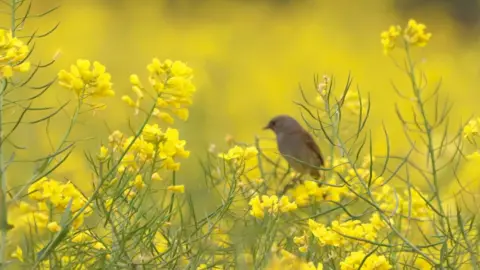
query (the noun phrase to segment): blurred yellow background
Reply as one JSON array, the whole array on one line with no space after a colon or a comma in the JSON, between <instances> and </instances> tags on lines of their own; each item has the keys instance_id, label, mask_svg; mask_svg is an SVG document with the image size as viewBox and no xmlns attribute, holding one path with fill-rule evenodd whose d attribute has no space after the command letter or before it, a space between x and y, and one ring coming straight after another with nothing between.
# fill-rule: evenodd
<instances>
[{"instance_id":1,"label":"blurred yellow background","mask_svg":"<svg viewBox=\"0 0 480 270\"><path fill-rule=\"evenodd\" d=\"M473 113L479 113L480 41L475 11L479 3L472 0L468 9L464 7L466 1L420 1L403 1L381 0L359 1L344 0L328 1L228 1L224 0L126 1L73 0L63 1L43 0L33 2L32 12L37 13L60 4L60 8L46 17L28 20L21 34L29 34L37 28L41 34L59 22L60 26L52 35L37 41L32 60L47 62L60 50L61 55L53 66L41 72L34 82L47 82L61 69L67 68L79 58L99 61L108 67L117 96L114 101L108 101L108 109L95 115L82 115L80 124L75 128L72 139L96 137L80 144L71 158L55 175L73 180L87 191L91 186L91 177L82 149L96 151L102 141L107 142L108 128L128 131L128 119L134 119L132 110L119 100L122 95L130 92L129 75L135 73L146 76L146 66L153 57L186 61L194 70L197 89L188 122L176 124L192 153L191 158L182 164L180 178L186 183L204 182L197 159L204 157L211 142L225 148L224 136L231 133L238 141L252 142L255 135L274 137L271 133L260 130L271 117L280 113L288 113L300 118L298 107L291 101L300 99L298 84L313 93L313 74L334 74L338 87L343 87L349 71L364 95L371 93L372 111L369 126L378 140L374 147L376 154L383 154L385 149L381 123L385 123L391 136L392 151L404 153L407 149L400 125L394 113L394 103L399 100L390 84L392 80L409 92L407 79L382 52L380 33L392 24L405 25L410 17L426 24L433 36L429 45L414 54L424 59L423 65L432 86L442 77L442 92L449 95L456 105L452 113L453 122L457 125ZM45 141L45 124L37 127L36 136L26 133L16 138L25 145L44 151L49 148ZM59 86L53 86L41 101L57 107L60 101L72 96ZM52 131L58 138L66 128L68 117L63 114L52 120ZM11 168L21 184L32 172L23 165ZM196 190L196 186L192 185L186 189Z\"/></svg>"}]
</instances>

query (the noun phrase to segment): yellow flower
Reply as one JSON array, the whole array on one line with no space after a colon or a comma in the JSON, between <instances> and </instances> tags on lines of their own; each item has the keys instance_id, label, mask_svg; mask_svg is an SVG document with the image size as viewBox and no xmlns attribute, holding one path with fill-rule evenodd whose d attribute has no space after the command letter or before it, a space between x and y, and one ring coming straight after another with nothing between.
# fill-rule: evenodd
<instances>
[{"instance_id":1,"label":"yellow flower","mask_svg":"<svg viewBox=\"0 0 480 270\"><path fill-rule=\"evenodd\" d=\"M282 196L278 204L279 208L281 212L289 212L297 209L297 206L295 202L289 202L289 200L287 196Z\"/></svg>"},{"instance_id":2,"label":"yellow flower","mask_svg":"<svg viewBox=\"0 0 480 270\"><path fill-rule=\"evenodd\" d=\"M110 198L106 200L104 204L105 204L105 209L108 211L110 211L113 203L113 198Z\"/></svg>"},{"instance_id":3,"label":"yellow flower","mask_svg":"<svg viewBox=\"0 0 480 270\"><path fill-rule=\"evenodd\" d=\"M119 130L115 130L108 138L109 144L115 151L122 143L124 139L124 135Z\"/></svg>"},{"instance_id":4,"label":"yellow flower","mask_svg":"<svg viewBox=\"0 0 480 270\"><path fill-rule=\"evenodd\" d=\"M304 183L299 185L295 186L293 190L292 191L293 198L294 198L297 205L302 206L306 206L310 203L310 199L308 191Z\"/></svg>"},{"instance_id":5,"label":"yellow flower","mask_svg":"<svg viewBox=\"0 0 480 270\"><path fill-rule=\"evenodd\" d=\"M77 229L81 227L79 226L82 226L84 222L85 212L81 214L73 221L72 225L74 229Z\"/></svg>"},{"instance_id":6,"label":"yellow flower","mask_svg":"<svg viewBox=\"0 0 480 270\"><path fill-rule=\"evenodd\" d=\"M387 31L383 31L381 34L381 42L382 44L384 49L384 53L387 54L395 48L397 39L400 35L401 27L397 25L396 27L392 25Z\"/></svg>"},{"instance_id":7,"label":"yellow flower","mask_svg":"<svg viewBox=\"0 0 480 270\"><path fill-rule=\"evenodd\" d=\"M179 140L179 132L175 129L167 128L164 134L165 138L163 142L158 145L158 156L163 162L162 166L167 168L168 170L172 170L176 171L180 168L180 164L174 161L175 157L189 158L190 152L185 150L184 148L186 144L186 140Z\"/></svg>"},{"instance_id":8,"label":"yellow flower","mask_svg":"<svg viewBox=\"0 0 480 270\"><path fill-rule=\"evenodd\" d=\"M358 269L363 262L362 269L369 270L387 270L393 268L391 266L383 255L379 256L375 254L371 254L368 258L365 259L366 254L362 251L352 252L344 261L340 262L340 270L354 270Z\"/></svg>"},{"instance_id":9,"label":"yellow flower","mask_svg":"<svg viewBox=\"0 0 480 270\"><path fill-rule=\"evenodd\" d=\"M426 27L424 24L418 23L415 20L411 19L408 22L407 27L403 31L403 40L408 44L415 46L422 47L426 46L432 35L431 33L425 33ZM400 26L391 26L388 30L381 33L381 42L383 46L385 55L387 54L395 48L397 40L400 35L402 30Z\"/></svg>"},{"instance_id":10,"label":"yellow flower","mask_svg":"<svg viewBox=\"0 0 480 270\"><path fill-rule=\"evenodd\" d=\"M293 238L293 242L297 245L300 252L305 253L307 252L308 248L308 236L306 232L304 231L303 235L298 237L295 237Z\"/></svg>"},{"instance_id":11,"label":"yellow flower","mask_svg":"<svg viewBox=\"0 0 480 270\"><path fill-rule=\"evenodd\" d=\"M133 107L137 107L137 105L135 101L133 101L133 100L130 96L126 95L123 95L121 98L121 100L125 102L128 106Z\"/></svg>"},{"instance_id":12,"label":"yellow flower","mask_svg":"<svg viewBox=\"0 0 480 270\"><path fill-rule=\"evenodd\" d=\"M193 94L196 90L192 82L193 74L192 69L182 62L178 61L165 60L163 63L155 57L151 63L146 66L149 73L148 81L157 94L157 107L152 114L158 118L169 124L173 124L174 120L172 116L168 113L159 109L164 109L168 108L183 121L188 120L189 113L187 108L192 102L192 98ZM137 97L136 101L129 97L123 98L129 106L137 108L136 114L140 105L140 101L143 97L143 93L144 89L138 76L134 74L129 77L132 84L132 90L136 93Z\"/></svg>"},{"instance_id":13,"label":"yellow flower","mask_svg":"<svg viewBox=\"0 0 480 270\"><path fill-rule=\"evenodd\" d=\"M134 74L130 75L130 83L134 85L140 86L141 88L141 83L139 78L138 75Z\"/></svg>"},{"instance_id":14,"label":"yellow flower","mask_svg":"<svg viewBox=\"0 0 480 270\"><path fill-rule=\"evenodd\" d=\"M129 188L130 189L125 190L123 194L126 198L127 196L127 199L131 200L137 195L135 191Z\"/></svg>"},{"instance_id":15,"label":"yellow flower","mask_svg":"<svg viewBox=\"0 0 480 270\"><path fill-rule=\"evenodd\" d=\"M96 97L103 97L114 96L115 92L112 90L111 75L104 71L107 69L103 65L95 61L92 69L90 60L78 59L75 65L71 65L70 71L62 70L58 73L59 84L64 87L75 92L79 98Z\"/></svg>"},{"instance_id":16,"label":"yellow flower","mask_svg":"<svg viewBox=\"0 0 480 270\"><path fill-rule=\"evenodd\" d=\"M80 232L78 233L70 240L74 243L81 243L92 240L92 237L88 234L84 232Z\"/></svg>"},{"instance_id":17,"label":"yellow flower","mask_svg":"<svg viewBox=\"0 0 480 270\"><path fill-rule=\"evenodd\" d=\"M251 215L261 219L264 217L264 213L265 209L269 214L275 214L279 212L279 211L283 213L292 211L298 208L295 202L289 202L288 197L282 196L280 201L276 195L269 196L265 195L259 196L258 195L250 199L249 204L251 206L250 213Z\"/></svg>"},{"instance_id":18,"label":"yellow flower","mask_svg":"<svg viewBox=\"0 0 480 270\"><path fill-rule=\"evenodd\" d=\"M170 125L174 123L174 119L171 115L166 112L163 112L157 109L156 108L152 114L155 118L156 117L161 120Z\"/></svg>"},{"instance_id":19,"label":"yellow flower","mask_svg":"<svg viewBox=\"0 0 480 270\"><path fill-rule=\"evenodd\" d=\"M426 27L424 24L418 23L414 20L410 19L408 23L407 27L404 31L403 35L406 42L410 44L415 46L422 47L426 46L432 35L431 33L425 33Z\"/></svg>"},{"instance_id":20,"label":"yellow flower","mask_svg":"<svg viewBox=\"0 0 480 270\"><path fill-rule=\"evenodd\" d=\"M478 151L477 151L473 152L473 153L466 156L467 158L467 159L476 161L480 160L480 152Z\"/></svg>"},{"instance_id":21,"label":"yellow flower","mask_svg":"<svg viewBox=\"0 0 480 270\"><path fill-rule=\"evenodd\" d=\"M42 202L38 202L37 205L39 211L48 211L49 209L49 208L45 202L43 200Z\"/></svg>"},{"instance_id":22,"label":"yellow flower","mask_svg":"<svg viewBox=\"0 0 480 270\"><path fill-rule=\"evenodd\" d=\"M156 232L153 242L156 249L159 253L163 253L168 250L169 244L169 243L162 233L158 232Z\"/></svg>"},{"instance_id":23,"label":"yellow flower","mask_svg":"<svg viewBox=\"0 0 480 270\"><path fill-rule=\"evenodd\" d=\"M387 223L381 219L379 214L377 212L373 214L372 215L369 221L370 221L370 225L371 223L375 229L378 230L385 228L387 225Z\"/></svg>"},{"instance_id":24,"label":"yellow flower","mask_svg":"<svg viewBox=\"0 0 480 270\"><path fill-rule=\"evenodd\" d=\"M262 200L262 207L265 211L265 208L270 214L274 214L278 212L278 198L276 195L270 196L270 197L266 195L263 195L261 196Z\"/></svg>"},{"instance_id":25,"label":"yellow flower","mask_svg":"<svg viewBox=\"0 0 480 270\"><path fill-rule=\"evenodd\" d=\"M12 77L13 75L13 70L11 66L5 66L1 67L1 72L3 76L3 77L8 78Z\"/></svg>"},{"instance_id":26,"label":"yellow flower","mask_svg":"<svg viewBox=\"0 0 480 270\"><path fill-rule=\"evenodd\" d=\"M106 250L106 248L104 244L100 242L96 242L93 246L93 248L97 249L98 250Z\"/></svg>"},{"instance_id":27,"label":"yellow flower","mask_svg":"<svg viewBox=\"0 0 480 270\"><path fill-rule=\"evenodd\" d=\"M164 133L156 123L152 125L146 125L142 132L142 136L135 138L133 135L125 139L122 133L118 131L109 136L109 143L115 153L120 151L124 155L118 168L118 172L122 173L126 172L133 173L146 163L153 163L155 156L161 163L161 168L165 168L168 170L177 171L180 167L180 163L175 160L178 158L189 158L190 152L185 149L186 141L179 139L179 133L177 129L167 128ZM151 176L159 177L159 175L153 175Z\"/></svg>"},{"instance_id":28,"label":"yellow flower","mask_svg":"<svg viewBox=\"0 0 480 270\"><path fill-rule=\"evenodd\" d=\"M258 154L258 150L254 147L249 147L243 148L237 145L230 149L229 150L226 154L221 152L218 156L223 159L228 160L243 161L248 160L254 157Z\"/></svg>"},{"instance_id":29,"label":"yellow flower","mask_svg":"<svg viewBox=\"0 0 480 270\"><path fill-rule=\"evenodd\" d=\"M137 166L134 154L129 153L125 155L124 155L121 161L121 164L118 169L118 172L122 173L126 170L132 171L136 169L137 167Z\"/></svg>"},{"instance_id":30,"label":"yellow flower","mask_svg":"<svg viewBox=\"0 0 480 270\"><path fill-rule=\"evenodd\" d=\"M410 187L410 191L405 190L400 204L400 210L403 215L417 218L422 219L430 220L434 218L434 213L427 203L429 196L418 191Z\"/></svg>"},{"instance_id":31,"label":"yellow flower","mask_svg":"<svg viewBox=\"0 0 480 270\"><path fill-rule=\"evenodd\" d=\"M137 190L139 190L143 188L144 186L145 188L145 183L143 181L143 177L141 175L137 175L134 180L133 183L133 184Z\"/></svg>"},{"instance_id":32,"label":"yellow flower","mask_svg":"<svg viewBox=\"0 0 480 270\"><path fill-rule=\"evenodd\" d=\"M21 72L26 72L30 70L31 65L29 61L25 61L29 53L29 47L20 40L12 35L12 30L0 29L0 72L2 77L8 78L12 77L14 71Z\"/></svg>"},{"instance_id":33,"label":"yellow flower","mask_svg":"<svg viewBox=\"0 0 480 270\"><path fill-rule=\"evenodd\" d=\"M189 116L189 110L185 108L181 108L179 109L172 109L172 112L179 118L184 121L188 120Z\"/></svg>"},{"instance_id":34,"label":"yellow flower","mask_svg":"<svg viewBox=\"0 0 480 270\"><path fill-rule=\"evenodd\" d=\"M159 127L158 124L151 125L147 124L143 129L142 132L143 139L148 142L153 143L159 143L164 136L163 133Z\"/></svg>"},{"instance_id":35,"label":"yellow flower","mask_svg":"<svg viewBox=\"0 0 480 270\"><path fill-rule=\"evenodd\" d=\"M46 177L44 177L39 180L31 184L28 189L28 194L31 199L36 200L41 200L44 198L43 193L43 183L48 180Z\"/></svg>"},{"instance_id":36,"label":"yellow flower","mask_svg":"<svg viewBox=\"0 0 480 270\"><path fill-rule=\"evenodd\" d=\"M183 193L185 192L185 188L184 185L172 185L174 186L169 186L168 185L167 190L174 192Z\"/></svg>"},{"instance_id":37,"label":"yellow flower","mask_svg":"<svg viewBox=\"0 0 480 270\"><path fill-rule=\"evenodd\" d=\"M468 123L463 129L463 137L471 142L473 141L473 138L479 135L479 119L473 119L468 122Z\"/></svg>"},{"instance_id":38,"label":"yellow flower","mask_svg":"<svg viewBox=\"0 0 480 270\"><path fill-rule=\"evenodd\" d=\"M259 196L258 195L249 200L249 205L251 206L250 213L253 216L262 219L264 216L264 212L262 204Z\"/></svg>"},{"instance_id":39,"label":"yellow flower","mask_svg":"<svg viewBox=\"0 0 480 270\"><path fill-rule=\"evenodd\" d=\"M152 174L151 179L154 181L161 181L164 179L156 172Z\"/></svg>"},{"instance_id":40,"label":"yellow flower","mask_svg":"<svg viewBox=\"0 0 480 270\"><path fill-rule=\"evenodd\" d=\"M135 109L135 114L139 113L140 104L144 97L143 88L140 82L138 75L134 74L133 73L130 77L130 81L132 84L132 90L135 94L137 98L136 97L136 101L133 101L133 100L130 96L126 95L122 96L122 100L127 103L128 106L136 108Z\"/></svg>"},{"instance_id":41,"label":"yellow flower","mask_svg":"<svg viewBox=\"0 0 480 270\"><path fill-rule=\"evenodd\" d=\"M109 149L102 145L100 149L100 152L97 157L98 157L99 161L101 162L105 162L109 157Z\"/></svg>"},{"instance_id":42,"label":"yellow flower","mask_svg":"<svg viewBox=\"0 0 480 270\"><path fill-rule=\"evenodd\" d=\"M378 213L374 213L370 219L370 223L363 223L359 220L349 220L345 222L340 222L336 220L332 222L330 227L325 226L324 224L318 223L311 219L308 222L309 228L311 232L319 242L321 246L328 245L336 247L343 247L348 251L359 245L368 250L371 246L370 242L376 241L377 235L380 230L386 228L386 224L379 217ZM358 241L354 239L364 239L367 241Z\"/></svg>"},{"instance_id":43,"label":"yellow flower","mask_svg":"<svg viewBox=\"0 0 480 270\"><path fill-rule=\"evenodd\" d=\"M19 205L19 207L22 213L28 213L32 212L35 208L29 204L25 202L21 201Z\"/></svg>"},{"instance_id":44,"label":"yellow flower","mask_svg":"<svg viewBox=\"0 0 480 270\"><path fill-rule=\"evenodd\" d=\"M293 254L283 249L279 253L280 257L276 253L270 261L266 268L270 270L277 269L287 269L294 270L292 269L307 270L323 270L323 266L320 262L316 268L314 262L306 262L300 258Z\"/></svg>"},{"instance_id":45,"label":"yellow flower","mask_svg":"<svg viewBox=\"0 0 480 270\"><path fill-rule=\"evenodd\" d=\"M19 261L24 262L23 253L22 249L17 245L16 250L10 255L12 256L10 257L17 258Z\"/></svg>"},{"instance_id":46,"label":"yellow flower","mask_svg":"<svg viewBox=\"0 0 480 270\"><path fill-rule=\"evenodd\" d=\"M57 232L61 230L61 226L56 222L51 222L47 224L47 228L52 232Z\"/></svg>"}]
</instances>

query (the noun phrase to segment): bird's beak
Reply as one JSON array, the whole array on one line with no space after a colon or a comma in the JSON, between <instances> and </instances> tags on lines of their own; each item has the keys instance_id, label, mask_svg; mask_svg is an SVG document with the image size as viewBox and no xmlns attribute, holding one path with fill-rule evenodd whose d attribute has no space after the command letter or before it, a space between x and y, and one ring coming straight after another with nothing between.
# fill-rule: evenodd
<instances>
[{"instance_id":1,"label":"bird's beak","mask_svg":"<svg viewBox=\"0 0 480 270\"><path fill-rule=\"evenodd\" d=\"M272 128L271 127L269 124L267 126L263 127L263 130L267 130Z\"/></svg>"}]
</instances>

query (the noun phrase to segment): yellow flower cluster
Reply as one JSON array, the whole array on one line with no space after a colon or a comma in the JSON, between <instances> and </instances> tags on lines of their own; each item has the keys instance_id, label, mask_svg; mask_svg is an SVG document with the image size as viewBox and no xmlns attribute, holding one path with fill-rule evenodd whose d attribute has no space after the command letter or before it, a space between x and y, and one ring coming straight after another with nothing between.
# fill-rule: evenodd
<instances>
[{"instance_id":1,"label":"yellow flower cluster","mask_svg":"<svg viewBox=\"0 0 480 270\"><path fill-rule=\"evenodd\" d=\"M0 29L0 70L1 76L5 78L9 78L13 76L13 71L21 72L25 72L29 71L31 66L29 61L25 61L29 53L29 48L22 41L15 37L13 37L12 30Z\"/></svg>"},{"instance_id":2,"label":"yellow flower cluster","mask_svg":"<svg viewBox=\"0 0 480 270\"><path fill-rule=\"evenodd\" d=\"M464 126L463 131L463 138L468 140L470 142L474 142L474 138L478 136L479 134L480 118L474 118L476 119L472 119Z\"/></svg>"},{"instance_id":3,"label":"yellow flower cluster","mask_svg":"<svg viewBox=\"0 0 480 270\"><path fill-rule=\"evenodd\" d=\"M317 86L317 91L316 102L320 104L323 104L328 93L328 91L331 85L331 79L327 75L323 75L322 80Z\"/></svg>"},{"instance_id":4,"label":"yellow flower cluster","mask_svg":"<svg viewBox=\"0 0 480 270\"><path fill-rule=\"evenodd\" d=\"M97 61L93 62L93 68L90 60L78 59L75 64L70 66L70 71L62 70L58 73L59 84L64 87L75 92L78 97L82 100L91 97L103 97L114 96L115 92L112 90L111 75L106 72L106 67L98 62Z\"/></svg>"},{"instance_id":5,"label":"yellow flower cluster","mask_svg":"<svg viewBox=\"0 0 480 270\"><path fill-rule=\"evenodd\" d=\"M395 48L397 39L400 36L401 28L400 26L393 26L392 24L388 30L381 33L381 42L384 48L384 53L387 54Z\"/></svg>"},{"instance_id":6,"label":"yellow flower cluster","mask_svg":"<svg viewBox=\"0 0 480 270\"><path fill-rule=\"evenodd\" d=\"M86 243L84 242L90 243L92 247L98 250L106 250L106 249L105 245L100 242L96 241L89 231L81 231L72 235L71 242L74 243Z\"/></svg>"},{"instance_id":7,"label":"yellow flower cluster","mask_svg":"<svg viewBox=\"0 0 480 270\"><path fill-rule=\"evenodd\" d=\"M295 202L290 202L287 196L281 196L280 201L276 195L269 196L265 195L260 196L258 195L250 199L249 204L251 206L250 213L253 216L262 219L264 216L266 210L268 214L274 215L281 211L283 213L292 211L297 209L297 206Z\"/></svg>"},{"instance_id":8,"label":"yellow flower cluster","mask_svg":"<svg viewBox=\"0 0 480 270\"><path fill-rule=\"evenodd\" d=\"M25 211L32 213L37 225L42 228L47 228L53 231L59 231L59 226L54 222L48 223L49 219L49 210L56 210L62 212L67 209L67 208L71 200L71 212L74 213L84 207L87 200L79 190L70 182L64 183L44 177L36 182L29 186L28 191L30 199L37 201L38 208L36 211L25 203L21 204L21 208L26 210L30 209L32 211ZM84 212L80 215L77 218L73 223L73 227L77 228L83 224L84 217L91 215L93 211L91 207L88 205ZM50 204L54 209L48 209ZM31 215L26 216L30 217Z\"/></svg>"},{"instance_id":9,"label":"yellow flower cluster","mask_svg":"<svg viewBox=\"0 0 480 270\"><path fill-rule=\"evenodd\" d=\"M192 82L193 72L191 68L181 61L176 61L166 60L162 63L155 57L147 67L149 74L148 80L150 85L154 90L156 94L156 107L153 112L153 115L169 124L173 124L174 120L170 113L174 114L182 120L186 121L189 116L189 112L186 107L192 104L192 97L196 89ZM144 87L138 75L133 74L129 77L132 85L132 90L136 96L135 100L128 95L122 96L122 100L132 107L136 109L136 114L139 112L142 100L144 99L146 89Z\"/></svg>"},{"instance_id":10,"label":"yellow flower cluster","mask_svg":"<svg viewBox=\"0 0 480 270\"><path fill-rule=\"evenodd\" d=\"M17 246L15 250L11 255L12 258L15 258L22 262L24 262L23 253L23 251L20 246Z\"/></svg>"},{"instance_id":11,"label":"yellow flower cluster","mask_svg":"<svg viewBox=\"0 0 480 270\"><path fill-rule=\"evenodd\" d=\"M350 189L354 190L356 192L361 193L365 192L365 187L370 180L372 189L381 185L384 181L383 177L379 177L374 171L370 172L370 157L364 157L364 161L361 166L354 169L349 162L347 158L335 158L331 161L327 159L325 167L327 168L331 167L334 172L342 175L343 180L340 181L336 175L335 175L326 181L326 185L319 186L317 182L305 180L304 183L298 185L291 191L296 203L300 206L306 206L312 203L325 200L330 201L339 202L346 197L353 197L356 195ZM347 185L343 182L345 181L349 184ZM376 159L372 158L372 162ZM371 182L370 179L370 174L371 172Z\"/></svg>"},{"instance_id":12,"label":"yellow flower cluster","mask_svg":"<svg viewBox=\"0 0 480 270\"><path fill-rule=\"evenodd\" d=\"M381 219L377 213L374 213L371 217L369 223L363 223L359 220L350 220L345 222L333 221L329 227L328 227L321 223L318 223L311 219L308 222L309 228L312 233L318 240L321 246L326 245L337 247L342 247L349 251L356 248L359 246L366 249L370 248L371 246L370 242L375 241L379 232L387 226ZM357 239L363 239L367 241L360 241Z\"/></svg>"},{"instance_id":13,"label":"yellow flower cluster","mask_svg":"<svg viewBox=\"0 0 480 270\"><path fill-rule=\"evenodd\" d=\"M244 148L237 145L234 146L234 147L230 149L227 153L221 153L217 156L228 161L233 160L238 163L248 160L257 156L258 152L258 150L254 147L246 147Z\"/></svg>"},{"instance_id":14,"label":"yellow flower cluster","mask_svg":"<svg viewBox=\"0 0 480 270\"><path fill-rule=\"evenodd\" d=\"M392 267L387 260L384 255L370 254L367 256L364 251L359 251L355 252L351 252L350 254L344 261L340 262L340 270L355 270L359 269L372 270L387 270L392 268Z\"/></svg>"},{"instance_id":15,"label":"yellow flower cluster","mask_svg":"<svg viewBox=\"0 0 480 270\"><path fill-rule=\"evenodd\" d=\"M403 40L405 44L420 47L426 46L432 35L431 33L426 33L426 27L424 24L418 23L415 20L411 19L408 22L407 27L403 31ZM395 25L397 26L391 26L388 30L381 33L381 42L383 46L385 55L392 51L396 47L396 43L401 34L402 30L401 26Z\"/></svg>"},{"instance_id":16,"label":"yellow flower cluster","mask_svg":"<svg viewBox=\"0 0 480 270\"><path fill-rule=\"evenodd\" d=\"M69 234L70 236L69 241L77 246L82 243L87 243L89 246L83 246L79 248L84 249L90 253L93 251L91 250L100 251L105 254L107 259L111 256L105 253L107 252L105 245L101 242L97 241L94 237L91 236L89 231L77 231ZM74 269L89 269L92 267L87 267L95 264L96 257L92 256L88 259L82 258L82 262L77 262ZM59 262L62 266L69 266L74 263L77 257L73 255L61 255ZM10 256L22 262L26 261L25 260L22 248L19 246L17 246L14 252L12 252ZM44 260L40 265L39 269L52 269L49 260ZM45 246L42 244L34 246L34 251L36 253L40 252ZM94 255L103 257L102 254L97 253ZM57 264L57 268L61 265Z\"/></svg>"},{"instance_id":17,"label":"yellow flower cluster","mask_svg":"<svg viewBox=\"0 0 480 270\"><path fill-rule=\"evenodd\" d=\"M464 139L466 140L476 148L474 152L469 154L466 156L468 160L474 161L478 162L480 159L480 149L479 149L476 141L476 137L480 136L479 130L480 132L480 117L476 117L478 118L472 119L463 127L463 131L462 134Z\"/></svg>"},{"instance_id":18,"label":"yellow flower cluster","mask_svg":"<svg viewBox=\"0 0 480 270\"><path fill-rule=\"evenodd\" d=\"M29 227L36 227L40 229L46 229L49 222L48 207L45 202L39 203L35 206L23 201L21 201L18 206L19 206L20 213L17 218L13 220L14 227L18 228Z\"/></svg>"},{"instance_id":19,"label":"yellow flower cluster","mask_svg":"<svg viewBox=\"0 0 480 270\"><path fill-rule=\"evenodd\" d=\"M376 202L380 204L380 208L387 214L393 215L398 214L404 217L414 218L416 220L432 220L434 216L433 210L428 206L427 202L429 196L418 191L412 188L404 190L403 194L396 194L392 187L388 185L384 185L379 191L372 192Z\"/></svg>"},{"instance_id":20,"label":"yellow flower cluster","mask_svg":"<svg viewBox=\"0 0 480 270\"><path fill-rule=\"evenodd\" d=\"M109 148L101 147L99 157L102 161L114 153L119 154L123 153L133 141L133 144L123 158L118 170L121 173L127 170L130 172L135 172L144 164L148 162L158 161L162 162L162 168L169 170L177 171L180 167L180 163L175 161L176 157L189 158L190 152L185 150L186 140L179 140L179 133L177 129L168 128L164 131L156 124L152 125L146 124L142 131L142 135L135 140L135 136L126 137L119 131L114 131L109 137ZM157 174L155 178L160 178Z\"/></svg>"},{"instance_id":21,"label":"yellow flower cluster","mask_svg":"<svg viewBox=\"0 0 480 270\"><path fill-rule=\"evenodd\" d=\"M422 47L426 46L432 35L431 33L425 33L426 27L424 24L416 22L415 20L411 19L410 19L406 28L403 35L406 42L415 46Z\"/></svg>"},{"instance_id":22,"label":"yellow flower cluster","mask_svg":"<svg viewBox=\"0 0 480 270\"><path fill-rule=\"evenodd\" d=\"M304 231L304 232L301 236L295 237L293 239L294 243L298 246L298 250L303 253L305 253L308 251L308 247L309 239L308 235L306 231Z\"/></svg>"},{"instance_id":23,"label":"yellow flower cluster","mask_svg":"<svg viewBox=\"0 0 480 270\"><path fill-rule=\"evenodd\" d=\"M337 185L337 181L335 178L331 178L326 185L319 187L318 183L313 181L308 180L303 183L296 186L291 192L292 196L297 204L297 205L302 207L309 205L314 202L326 200L340 202L343 197L353 196L353 193L351 193L346 185Z\"/></svg>"},{"instance_id":24,"label":"yellow flower cluster","mask_svg":"<svg viewBox=\"0 0 480 270\"><path fill-rule=\"evenodd\" d=\"M359 115L361 111L363 115L365 115L367 111L368 105L368 99L364 98L360 98L358 91L348 91L346 95L345 94L344 107L346 108L348 112L354 115Z\"/></svg>"},{"instance_id":25,"label":"yellow flower cluster","mask_svg":"<svg viewBox=\"0 0 480 270\"><path fill-rule=\"evenodd\" d=\"M316 267L313 262L306 262L300 258L293 254L281 248L278 255L274 254L273 258L270 261L266 269L271 270L323 270L323 265L319 262Z\"/></svg>"}]
</instances>

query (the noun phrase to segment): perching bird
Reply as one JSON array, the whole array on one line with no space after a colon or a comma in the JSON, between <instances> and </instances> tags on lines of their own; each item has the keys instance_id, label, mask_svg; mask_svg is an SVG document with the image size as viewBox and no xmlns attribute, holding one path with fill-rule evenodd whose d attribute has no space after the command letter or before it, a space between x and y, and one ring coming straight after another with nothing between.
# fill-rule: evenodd
<instances>
[{"instance_id":1,"label":"perching bird","mask_svg":"<svg viewBox=\"0 0 480 270\"><path fill-rule=\"evenodd\" d=\"M293 118L287 115L280 115L271 119L267 126L263 129L270 129L275 132L279 151L293 169L301 174L309 174L316 180L320 178L319 168L325 164L319 148L310 134Z\"/></svg>"}]
</instances>

